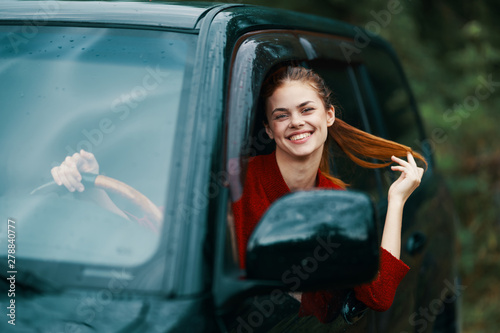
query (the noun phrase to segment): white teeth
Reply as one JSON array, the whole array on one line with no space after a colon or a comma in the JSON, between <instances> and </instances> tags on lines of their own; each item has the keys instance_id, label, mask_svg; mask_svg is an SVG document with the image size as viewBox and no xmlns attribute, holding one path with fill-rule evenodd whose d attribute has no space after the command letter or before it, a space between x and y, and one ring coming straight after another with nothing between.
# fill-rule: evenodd
<instances>
[{"instance_id":1,"label":"white teeth","mask_svg":"<svg viewBox=\"0 0 500 333\"><path fill-rule=\"evenodd\" d=\"M311 136L311 133L304 133L300 134L290 137L290 140L293 141L294 141L306 138L307 137Z\"/></svg>"}]
</instances>

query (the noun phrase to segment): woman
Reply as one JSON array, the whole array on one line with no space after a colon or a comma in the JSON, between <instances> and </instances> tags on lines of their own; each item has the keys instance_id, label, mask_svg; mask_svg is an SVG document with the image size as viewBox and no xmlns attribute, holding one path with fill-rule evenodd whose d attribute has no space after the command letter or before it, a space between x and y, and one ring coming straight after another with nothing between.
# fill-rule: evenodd
<instances>
[{"instance_id":1,"label":"woman","mask_svg":"<svg viewBox=\"0 0 500 333\"><path fill-rule=\"evenodd\" d=\"M243 196L233 204L233 208L241 268L245 266L245 249L251 233L266 210L274 201L288 192L316 188L345 189L346 184L331 175L329 169L328 143L332 140L356 163L364 167L377 168L388 166L393 162L397 163L391 170L402 172L400 176L391 186L388 195L388 206L381 244L381 258L379 274L373 282L354 288L356 298L374 310L385 311L391 306L397 287L409 269L399 258L401 245L401 230L403 207L410 194L418 187L424 170L417 166L413 155L425 164L425 159L418 153L412 153L411 148L363 132L335 118L335 109L331 100L331 93L321 78L313 71L300 67L289 66L280 69L274 73L264 82L261 95L265 116L264 124L267 135L276 142L276 149L272 154L253 158L249 164ZM300 316L313 315L323 322L331 320L340 304L336 292L326 292L306 293L298 297L301 301ZM383 162L379 164L365 161L373 157ZM408 158L406 161L393 155Z\"/></svg>"}]
</instances>

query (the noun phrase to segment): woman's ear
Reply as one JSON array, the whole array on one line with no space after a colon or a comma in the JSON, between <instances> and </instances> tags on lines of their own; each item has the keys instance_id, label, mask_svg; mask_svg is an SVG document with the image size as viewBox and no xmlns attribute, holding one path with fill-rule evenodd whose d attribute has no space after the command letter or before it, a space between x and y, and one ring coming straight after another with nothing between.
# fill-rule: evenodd
<instances>
[{"instance_id":1,"label":"woman's ear","mask_svg":"<svg viewBox=\"0 0 500 333\"><path fill-rule=\"evenodd\" d=\"M335 108L332 106L331 105L327 111L327 125L328 127L332 126L335 121Z\"/></svg>"},{"instance_id":2,"label":"woman's ear","mask_svg":"<svg viewBox=\"0 0 500 333\"><path fill-rule=\"evenodd\" d=\"M269 124L264 121L263 123L265 130L267 134L270 138L271 139L273 140L274 138L273 133L269 125Z\"/></svg>"}]
</instances>

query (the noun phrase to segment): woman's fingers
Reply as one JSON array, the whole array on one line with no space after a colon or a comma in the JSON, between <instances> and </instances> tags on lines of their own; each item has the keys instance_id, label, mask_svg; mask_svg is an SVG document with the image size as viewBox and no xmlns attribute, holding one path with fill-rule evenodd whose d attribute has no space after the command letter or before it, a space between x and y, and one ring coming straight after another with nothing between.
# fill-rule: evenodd
<instances>
[{"instance_id":1,"label":"woman's fingers","mask_svg":"<svg viewBox=\"0 0 500 333\"><path fill-rule=\"evenodd\" d=\"M395 171L405 172L405 168L401 166L391 166L391 168L394 172Z\"/></svg>"},{"instance_id":2,"label":"woman's fingers","mask_svg":"<svg viewBox=\"0 0 500 333\"><path fill-rule=\"evenodd\" d=\"M411 165L416 167L417 165L415 160L411 152L408 151L407 153L407 157L408 161Z\"/></svg>"},{"instance_id":3,"label":"woman's fingers","mask_svg":"<svg viewBox=\"0 0 500 333\"><path fill-rule=\"evenodd\" d=\"M419 182L423 174L424 169L417 166L416 162L412 154L409 151L408 156L408 162L394 156L391 159L400 165L395 165L391 166L391 170L396 171L402 172L406 178Z\"/></svg>"},{"instance_id":4,"label":"woman's fingers","mask_svg":"<svg viewBox=\"0 0 500 333\"><path fill-rule=\"evenodd\" d=\"M81 192L85 189L81 181L82 177L78 169L75 161L79 161L80 157L76 152L73 156L67 156L60 166L52 168L51 171L54 180L59 186L64 185L70 192L74 192L76 190Z\"/></svg>"},{"instance_id":5,"label":"woman's fingers","mask_svg":"<svg viewBox=\"0 0 500 333\"><path fill-rule=\"evenodd\" d=\"M88 160L90 160L95 159L94 154L90 152L84 151L86 150L81 149L80 154L83 157Z\"/></svg>"},{"instance_id":6,"label":"woman's fingers","mask_svg":"<svg viewBox=\"0 0 500 333\"><path fill-rule=\"evenodd\" d=\"M395 156L391 156L392 162L393 161L399 164L404 168L409 172L413 171L421 177L423 174L423 169L418 167L414 158L410 151L409 153L408 151L407 156L408 161L406 161L402 159ZM399 169L397 170L402 172L405 170Z\"/></svg>"},{"instance_id":7,"label":"woman's fingers","mask_svg":"<svg viewBox=\"0 0 500 333\"><path fill-rule=\"evenodd\" d=\"M412 154L408 151L407 157L408 161L392 156L391 158L393 162L400 164L391 166L391 170L401 172L400 176L391 186L389 190L389 196L392 198L399 198L404 202L419 185L424 172L424 169L417 166L416 162Z\"/></svg>"},{"instance_id":8,"label":"woman's fingers","mask_svg":"<svg viewBox=\"0 0 500 333\"><path fill-rule=\"evenodd\" d=\"M67 166L63 164L62 164L59 169L59 176L61 180L63 185L71 192L74 192L75 189L71 182L68 178L68 173Z\"/></svg>"},{"instance_id":9,"label":"woman's fingers","mask_svg":"<svg viewBox=\"0 0 500 333\"><path fill-rule=\"evenodd\" d=\"M80 170L86 172L96 174L100 173L99 172L99 166L95 157L93 153L87 152L82 149L80 152L79 156L78 165Z\"/></svg>"},{"instance_id":10,"label":"woman's fingers","mask_svg":"<svg viewBox=\"0 0 500 333\"><path fill-rule=\"evenodd\" d=\"M419 173L420 177L421 178L422 178L425 171L423 168L419 167L417 169Z\"/></svg>"},{"instance_id":11,"label":"woman's fingers","mask_svg":"<svg viewBox=\"0 0 500 333\"><path fill-rule=\"evenodd\" d=\"M80 156L76 153L71 157L66 157L66 158L62 165L65 165L67 168L68 176L70 176L76 179L77 182L81 181L81 176L78 169L77 164L77 163L80 158Z\"/></svg>"},{"instance_id":12,"label":"woman's fingers","mask_svg":"<svg viewBox=\"0 0 500 333\"><path fill-rule=\"evenodd\" d=\"M76 190L81 191L79 192L83 191L83 186L80 181L81 180L81 176L80 174L74 165L70 164L63 164L61 167L61 178L63 182L64 185L72 192Z\"/></svg>"},{"instance_id":13,"label":"woman's fingers","mask_svg":"<svg viewBox=\"0 0 500 333\"><path fill-rule=\"evenodd\" d=\"M53 178L57 185L61 186L62 184L62 182L59 175L59 171L58 173L60 167L53 167L51 170L51 174Z\"/></svg>"},{"instance_id":14,"label":"woman's fingers","mask_svg":"<svg viewBox=\"0 0 500 333\"><path fill-rule=\"evenodd\" d=\"M409 166L410 164L406 161L402 159L395 156L393 156L392 155L391 160L394 162L399 164L403 166Z\"/></svg>"},{"instance_id":15,"label":"woman's fingers","mask_svg":"<svg viewBox=\"0 0 500 333\"><path fill-rule=\"evenodd\" d=\"M99 166L93 154L82 149L79 153L75 153L71 156L67 156L60 166L55 167L51 169L51 173L54 180L59 186L63 185L71 192L77 191L82 192L85 188L81 181L82 177L81 172L88 172L98 174L99 172Z\"/></svg>"}]
</instances>

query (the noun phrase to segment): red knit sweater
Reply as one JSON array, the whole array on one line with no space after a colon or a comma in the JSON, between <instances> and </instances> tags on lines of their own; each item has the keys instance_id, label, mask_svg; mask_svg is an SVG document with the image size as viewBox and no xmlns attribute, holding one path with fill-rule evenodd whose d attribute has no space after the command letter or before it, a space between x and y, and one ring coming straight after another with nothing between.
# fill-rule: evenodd
<instances>
[{"instance_id":1,"label":"red knit sweater","mask_svg":"<svg viewBox=\"0 0 500 333\"><path fill-rule=\"evenodd\" d=\"M241 267L245 268L245 257L247 242L253 230L264 213L273 202L290 191L281 174L276 159L276 154L272 154L254 157L249 163L244 190L241 198L233 204L233 210L240 262ZM408 271L409 267L384 249L380 247L380 269L376 279L369 283L354 287L355 297L372 309L378 311L386 311L392 304L397 287ZM338 294L333 291L303 292L299 316L315 315L321 322L327 322L333 319L332 316L338 308ZM342 189L335 185L318 170L317 187L321 188Z\"/></svg>"}]
</instances>

